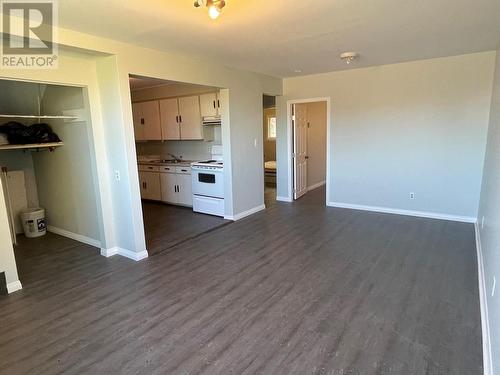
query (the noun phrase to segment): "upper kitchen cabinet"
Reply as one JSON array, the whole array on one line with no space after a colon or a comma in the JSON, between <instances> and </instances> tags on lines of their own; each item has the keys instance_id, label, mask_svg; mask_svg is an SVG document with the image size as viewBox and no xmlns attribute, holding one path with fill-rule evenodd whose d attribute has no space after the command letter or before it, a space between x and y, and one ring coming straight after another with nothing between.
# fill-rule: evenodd
<instances>
[{"instance_id":1,"label":"upper kitchen cabinet","mask_svg":"<svg viewBox=\"0 0 500 375\"><path fill-rule=\"evenodd\" d=\"M162 136L160 116L159 101L149 101L147 102L133 103L132 107L133 111L134 131L136 141L159 140L162 140Z\"/></svg>"},{"instance_id":2,"label":"upper kitchen cabinet","mask_svg":"<svg viewBox=\"0 0 500 375\"><path fill-rule=\"evenodd\" d=\"M160 110L161 124L164 140L204 140L204 135L200 110L200 105L199 96L184 97L160 100Z\"/></svg>"},{"instance_id":3,"label":"upper kitchen cabinet","mask_svg":"<svg viewBox=\"0 0 500 375\"><path fill-rule=\"evenodd\" d=\"M213 117L220 116L220 101L218 93L214 92L215 93L210 93L201 95L200 99L201 117Z\"/></svg>"},{"instance_id":4,"label":"upper kitchen cabinet","mask_svg":"<svg viewBox=\"0 0 500 375\"><path fill-rule=\"evenodd\" d=\"M178 99L174 98L172 99L166 99L160 101L160 110L161 124L163 136L163 140L180 140L181 132L180 134L179 115Z\"/></svg>"},{"instance_id":5,"label":"upper kitchen cabinet","mask_svg":"<svg viewBox=\"0 0 500 375\"><path fill-rule=\"evenodd\" d=\"M200 103L199 96L191 96L189 97L183 97L179 98L179 112L180 134L182 140L200 140L204 138L203 134L201 114L200 111Z\"/></svg>"}]
</instances>

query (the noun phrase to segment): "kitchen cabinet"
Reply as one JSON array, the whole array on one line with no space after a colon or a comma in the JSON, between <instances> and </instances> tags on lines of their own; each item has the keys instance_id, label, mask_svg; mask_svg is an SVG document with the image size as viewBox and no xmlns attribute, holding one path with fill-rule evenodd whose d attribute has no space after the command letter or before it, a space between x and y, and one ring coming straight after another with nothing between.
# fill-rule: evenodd
<instances>
[{"instance_id":1,"label":"kitchen cabinet","mask_svg":"<svg viewBox=\"0 0 500 375\"><path fill-rule=\"evenodd\" d=\"M160 101L160 111L161 125L163 137L163 140L180 140L181 137L179 121L179 112L178 101L177 97L172 99L166 99Z\"/></svg>"},{"instance_id":2,"label":"kitchen cabinet","mask_svg":"<svg viewBox=\"0 0 500 375\"><path fill-rule=\"evenodd\" d=\"M191 174L177 174L178 194L178 204L189 206L193 206L192 183Z\"/></svg>"},{"instance_id":3,"label":"kitchen cabinet","mask_svg":"<svg viewBox=\"0 0 500 375\"><path fill-rule=\"evenodd\" d=\"M161 201L168 203L177 204L177 181L176 174L172 172L166 173L160 173L161 195Z\"/></svg>"},{"instance_id":4,"label":"kitchen cabinet","mask_svg":"<svg viewBox=\"0 0 500 375\"><path fill-rule=\"evenodd\" d=\"M162 193L159 173L154 171L139 171L139 176L141 192L141 199L161 201Z\"/></svg>"},{"instance_id":5,"label":"kitchen cabinet","mask_svg":"<svg viewBox=\"0 0 500 375\"><path fill-rule=\"evenodd\" d=\"M218 93L214 92L215 93L211 93L200 95L200 101L201 117L213 117L220 116L220 99Z\"/></svg>"},{"instance_id":6,"label":"kitchen cabinet","mask_svg":"<svg viewBox=\"0 0 500 375\"><path fill-rule=\"evenodd\" d=\"M192 96L190 97L183 97L179 98L179 110L180 128L181 140L199 140L203 139L202 121L201 116L200 109L199 96Z\"/></svg>"},{"instance_id":7,"label":"kitchen cabinet","mask_svg":"<svg viewBox=\"0 0 500 375\"><path fill-rule=\"evenodd\" d=\"M163 134L163 140L200 140L204 139L200 109L199 96L190 96L177 98L160 100L160 110L161 126Z\"/></svg>"},{"instance_id":8,"label":"kitchen cabinet","mask_svg":"<svg viewBox=\"0 0 500 375\"><path fill-rule=\"evenodd\" d=\"M133 103L132 108L133 112L134 132L136 141L158 140L162 140L162 136L159 105L158 101L147 101L149 102Z\"/></svg>"},{"instance_id":9,"label":"kitchen cabinet","mask_svg":"<svg viewBox=\"0 0 500 375\"><path fill-rule=\"evenodd\" d=\"M167 203L188 206L192 206L192 184L190 167L169 167L160 167L161 200Z\"/></svg>"},{"instance_id":10,"label":"kitchen cabinet","mask_svg":"<svg viewBox=\"0 0 500 375\"><path fill-rule=\"evenodd\" d=\"M132 105L133 117L134 132L135 140L137 141L141 141L145 140L144 135L144 127L142 123L143 122L142 113L142 103L133 103Z\"/></svg>"}]
</instances>

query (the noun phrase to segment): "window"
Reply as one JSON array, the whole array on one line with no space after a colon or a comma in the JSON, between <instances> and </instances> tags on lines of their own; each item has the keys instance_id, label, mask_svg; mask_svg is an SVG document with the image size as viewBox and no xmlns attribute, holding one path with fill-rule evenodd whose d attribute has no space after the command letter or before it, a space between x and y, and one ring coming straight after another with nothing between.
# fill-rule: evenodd
<instances>
[{"instance_id":1,"label":"window","mask_svg":"<svg viewBox=\"0 0 500 375\"><path fill-rule=\"evenodd\" d=\"M269 116L268 119L267 132L267 136L269 140L275 140L276 138L276 117L273 117Z\"/></svg>"}]
</instances>

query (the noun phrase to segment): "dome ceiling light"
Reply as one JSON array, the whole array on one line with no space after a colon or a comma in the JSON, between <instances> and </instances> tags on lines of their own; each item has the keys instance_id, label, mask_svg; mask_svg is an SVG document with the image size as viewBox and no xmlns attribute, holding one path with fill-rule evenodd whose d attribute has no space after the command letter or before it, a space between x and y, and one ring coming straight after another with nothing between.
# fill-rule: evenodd
<instances>
[{"instance_id":1,"label":"dome ceiling light","mask_svg":"<svg viewBox=\"0 0 500 375\"><path fill-rule=\"evenodd\" d=\"M349 65L350 64L359 57L359 54L355 52L345 52L340 55L340 58L344 61Z\"/></svg>"},{"instance_id":2,"label":"dome ceiling light","mask_svg":"<svg viewBox=\"0 0 500 375\"><path fill-rule=\"evenodd\" d=\"M225 0L195 0L194 5L196 8L201 7L203 6L208 8L208 13L210 18L213 20L217 19L225 5Z\"/></svg>"}]
</instances>

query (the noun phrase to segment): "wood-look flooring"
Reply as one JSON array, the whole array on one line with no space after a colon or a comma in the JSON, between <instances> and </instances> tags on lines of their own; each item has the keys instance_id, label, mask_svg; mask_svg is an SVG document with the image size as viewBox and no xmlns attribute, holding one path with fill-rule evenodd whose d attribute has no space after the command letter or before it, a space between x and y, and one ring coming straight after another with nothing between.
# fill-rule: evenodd
<instances>
[{"instance_id":1,"label":"wood-look flooring","mask_svg":"<svg viewBox=\"0 0 500 375\"><path fill-rule=\"evenodd\" d=\"M481 333L475 245L473 226L468 224L324 207L324 189L317 189L293 204L277 203L266 211L197 237L138 263L118 256L107 259L98 255L98 250L54 235L41 240L22 240L16 254L24 290L7 296L0 296L0 374L290 374L369 375L389 374L482 375Z\"/></svg>"},{"instance_id":2,"label":"wood-look flooring","mask_svg":"<svg viewBox=\"0 0 500 375\"><path fill-rule=\"evenodd\" d=\"M269 208L275 205L277 201L276 200L277 193L275 184L271 184L267 183L265 186L264 194L265 202L266 207Z\"/></svg>"},{"instance_id":3,"label":"wood-look flooring","mask_svg":"<svg viewBox=\"0 0 500 375\"><path fill-rule=\"evenodd\" d=\"M153 255L221 226L231 223L231 222L220 217L202 214L193 212L192 208L170 205L158 202L143 201L143 216L147 249L149 254Z\"/></svg>"}]
</instances>

